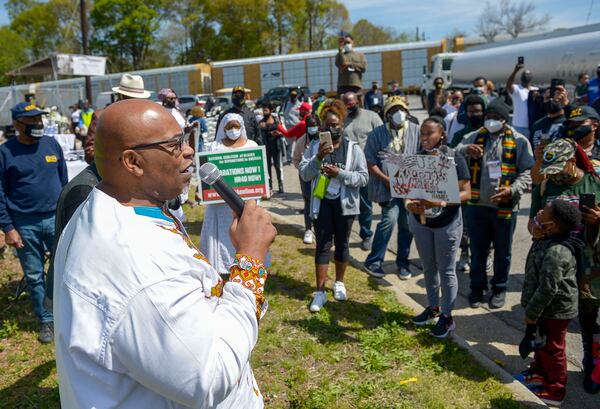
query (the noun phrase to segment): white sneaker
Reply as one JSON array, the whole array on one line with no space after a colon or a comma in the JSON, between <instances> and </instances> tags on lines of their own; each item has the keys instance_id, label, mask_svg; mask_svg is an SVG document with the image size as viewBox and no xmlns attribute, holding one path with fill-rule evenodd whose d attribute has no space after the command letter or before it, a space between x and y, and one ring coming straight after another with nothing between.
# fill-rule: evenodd
<instances>
[{"instance_id":1,"label":"white sneaker","mask_svg":"<svg viewBox=\"0 0 600 409\"><path fill-rule=\"evenodd\" d=\"M398 275L401 280L409 280L412 276L412 275L411 271L403 267L401 268L400 269Z\"/></svg>"},{"instance_id":2,"label":"white sneaker","mask_svg":"<svg viewBox=\"0 0 600 409\"><path fill-rule=\"evenodd\" d=\"M313 300L311 303L309 308L311 312L319 312L320 310L324 305L327 301L327 293L324 291L315 291Z\"/></svg>"},{"instance_id":3,"label":"white sneaker","mask_svg":"<svg viewBox=\"0 0 600 409\"><path fill-rule=\"evenodd\" d=\"M457 263L456 267L457 271L461 271L468 272L470 271L470 265L469 260L465 258L461 258Z\"/></svg>"},{"instance_id":4,"label":"white sneaker","mask_svg":"<svg viewBox=\"0 0 600 409\"><path fill-rule=\"evenodd\" d=\"M339 281L335 281L333 287L334 299L338 301L343 301L347 300L347 295L345 286L343 282Z\"/></svg>"},{"instance_id":5,"label":"white sneaker","mask_svg":"<svg viewBox=\"0 0 600 409\"><path fill-rule=\"evenodd\" d=\"M306 244L312 244L314 239L314 235L312 231L310 230L306 230L304 235L303 242Z\"/></svg>"}]
</instances>

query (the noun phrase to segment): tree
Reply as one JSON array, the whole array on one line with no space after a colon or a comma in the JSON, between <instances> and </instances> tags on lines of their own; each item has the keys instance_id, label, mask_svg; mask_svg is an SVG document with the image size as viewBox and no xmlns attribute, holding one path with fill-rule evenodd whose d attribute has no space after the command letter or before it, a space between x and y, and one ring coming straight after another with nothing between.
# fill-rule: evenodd
<instances>
[{"instance_id":1,"label":"tree","mask_svg":"<svg viewBox=\"0 0 600 409\"><path fill-rule=\"evenodd\" d=\"M0 85L10 85L10 78L5 73L26 63L28 59L27 54L27 43L20 35L13 31L8 26L0 27L0 37L2 40L0 43Z\"/></svg>"},{"instance_id":2,"label":"tree","mask_svg":"<svg viewBox=\"0 0 600 409\"><path fill-rule=\"evenodd\" d=\"M135 69L145 68L145 59L149 49L155 38L161 17L165 15L162 0L96 0L90 14L90 20L94 28L91 44L92 49L109 56L113 64L121 70L130 68Z\"/></svg>"},{"instance_id":3,"label":"tree","mask_svg":"<svg viewBox=\"0 0 600 409\"><path fill-rule=\"evenodd\" d=\"M489 1L486 1L484 9L480 15L478 21L477 27L476 29L478 34L482 37L488 42L494 42L495 38L502 32L502 27L498 24L495 16L497 12L496 7L491 5Z\"/></svg>"},{"instance_id":4,"label":"tree","mask_svg":"<svg viewBox=\"0 0 600 409\"><path fill-rule=\"evenodd\" d=\"M480 16L477 28L477 32L489 42L493 42L496 36L503 32L507 33L513 38L517 38L520 34L542 28L550 21L550 16L547 14L540 16L536 15L536 7L532 0L523 0L518 3L513 0L500 0L500 2L494 5L487 1L484 10Z\"/></svg>"},{"instance_id":5,"label":"tree","mask_svg":"<svg viewBox=\"0 0 600 409\"><path fill-rule=\"evenodd\" d=\"M298 2L295 0L269 0L270 21L275 30L276 38L276 45L277 51L280 55L284 53L284 43L286 43L294 22L294 17L297 13Z\"/></svg>"},{"instance_id":6,"label":"tree","mask_svg":"<svg viewBox=\"0 0 600 409\"><path fill-rule=\"evenodd\" d=\"M462 38L466 37L467 33L457 28L454 28L450 33L445 36L447 43L449 46L451 51L455 52L459 51L454 48L454 47L456 39L462 37Z\"/></svg>"},{"instance_id":7,"label":"tree","mask_svg":"<svg viewBox=\"0 0 600 409\"><path fill-rule=\"evenodd\" d=\"M394 29L386 27L374 25L365 19L361 19L352 26L351 33L356 43L361 46L404 42L408 42L410 35L406 33L397 34Z\"/></svg>"}]
</instances>

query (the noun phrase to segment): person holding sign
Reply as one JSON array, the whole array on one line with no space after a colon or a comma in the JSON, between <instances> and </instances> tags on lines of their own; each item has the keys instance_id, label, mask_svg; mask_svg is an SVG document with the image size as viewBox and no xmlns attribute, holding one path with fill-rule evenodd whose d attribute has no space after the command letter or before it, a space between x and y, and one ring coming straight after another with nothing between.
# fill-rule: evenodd
<instances>
[{"instance_id":1,"label":"person holding sign","mask_svg":"<svg viewBox=\"0 0 600 409\"><path fill-rule=\"evenodd\" d=\"M310 306L310 312L318 312L328 300L325 285L327 280L332 240L335 244L335 260L336 280L333 287L334 298L339 301L347 300L344 276L349 260L349 237L354 219L360 212L359 188L367 184L368 174L365 156L357 144L344 137L344 121L347 115L346 107L340 100L336 100L322 111L323 124L320 139L312 142L305 152L299 167L300 175L303 180L311 183L311 215L315 220L316 246L315 257L317 288Z\"/></svg>"},{"instance_id":2,"label":"person holding sign","mask_svg":"<svg viewBox=\"0 0 600 409\"><path fill-rule=\"evenodd\" d=\"M469 299L472 308L478 308L483 300L483 295L487 288L486 266L490 244L494 246L494 274L491 281L492 293L489 302L490 308L500 308L504 305L511 260L513 234L515 230L519 200L531 184L530 170L534 164L533 152L528 139L508 125L509 117L509 108L501 99L496 99L486 108L484 127L466 136L458 146L457 151L469 157L472 195L465 212L470 237L471 263L471 292Z\"/></svg>"},{"instance_id":3,"label":"person holding sign","mask_svg":"<svg viewBox=\"0 0 600 409\"><path fill-rule=\"evenodd\" d=\"M411 214L408 223L423 265L428 303L427 309L411 320L416 325L424 325L437 322L430 335L443 339L456 327L452 317L452 311L457 296L458 286L455 267L455 261L462 236L463 224L459 203L451 203L421 199L405 199L405 205ZM425 120L421 126L420 137L422 150L419 154L442 156L448 158L450 164L454 164L457 173L460 202L466 202L471 198L470 175L466 160L462 154L456 153L445 145L446 132L443 118L434 116ZM441 306L440 303L440 286L441 288Z\"/></svg>"},{"instance_id":4,"label":"person holding sign","mask_svg":"<svg viewBox=\"0 0 600 409\"><path fill-rule=\"evenodd\" d=\"M234 219L231 209L226 203L207 204L201 232L200 248L202 253L206 255L211 264L219 274L227 275L235 259L235 249L229 234L229 227ZM243 117L235 113L229 113L224 115L217 130L215 141L206 145L205 151L209 152L228 151L241 148L258 147L257 143L247 138Z\"/></svg>"}]
</instances>

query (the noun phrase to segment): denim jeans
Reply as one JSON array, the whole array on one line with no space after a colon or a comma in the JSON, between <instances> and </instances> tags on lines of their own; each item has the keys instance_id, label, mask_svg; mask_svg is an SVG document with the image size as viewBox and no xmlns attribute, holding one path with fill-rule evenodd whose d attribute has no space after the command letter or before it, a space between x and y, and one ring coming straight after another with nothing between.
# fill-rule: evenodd
<instances>
[{"instance_id":1,"label":"denim jeans","mask_svg":"<svg viewBox=\"0 0 600 409\"><path fill-rule=\"evenodd\" d=\"M506 290L510 268L513 236L517 220L517 213L513 212L511 219L500 219L497 215L497 209L491 207L470 205L465 208L466 222L468 226L470 240L471 260L470 285L471 289L477 291L485 291L487 287L487 281L486 266L491 243L494 249L493 277L491 283L494 290L499 291Z\"/></svg>"},{"instance_id":2,"label":"denim jeans","mask_svg":"<svg viewBox=\"0 0 600 409\"><path fill-rule=\"evenodd\" d=\"M373 214L372 211L372 202L368 198L368 188L369 187L365 186L359 189L360 199L360 213L358 219L360 227L360 232L359 234L362 240L373 236L373 231L371 230Z\"/></svg>"},{"instance_id":3,"label":"denim jeans","mask_svg":"<svg viewBox=\"0 0 600 409\"><path fill-rule=\"evenodd\" d=\"M409 229L407 217L408 213L404 206L404 202L402 199L394 198L390 202L380 203L382 210L381 220L377 226L372 245L372 249L365 262L365 264L373 268L381 266L384 260L386 251L395 225L398 224L397 235L398 246L396 260L396 265L400 268L409 268L409 256L412 239L412 234Z\"/></svg>"},{"instance_id":4,"label":"denim jeans","mask_svg":"<svg viewBox=\"0 0 600 409\"><path fill-rule=\"evenodd\" d=\"M422 225L414 216L408 215L409 226L414 236L415 243L423 266L427 297L429 307L441 307L441 312L447 316L451 316L458 290L458 284L455 267L455 263L462 235L463 225L462 216L460 211L448 225L437 228L433 228ZM440 302L440 287L441 289L441 305Z\"/></svg>"},{"instance_id":5,"label":"denim jeans","mask_svg":"<svg viewBox=\"0 0 600 409\"><path fill-rule=\"evenodd\" d=\"M303 199L304 203L304 208L303 212L305 225L305 230L311 230L313 226L312 219L310 211L311 193L311 182L305 182L300 178L300 185Z\"/></svg>"},{"instance_id":6,"label":"denim jeans","mask_svg":"<svg viewBox=\"0 0 600 409\"><path fill-rule=\"evenodd\" d=\"M53 212L51 213L21 214L12 214L13 222L23 241L24 247L16 251L24 274L33 306L34 312L41 323L48 323L53 321L52 313L45 309L44 305L45 291L44 268L44 259L45 251L53 249L55 234L55 217Z\"/></svg>"}]
</instances>

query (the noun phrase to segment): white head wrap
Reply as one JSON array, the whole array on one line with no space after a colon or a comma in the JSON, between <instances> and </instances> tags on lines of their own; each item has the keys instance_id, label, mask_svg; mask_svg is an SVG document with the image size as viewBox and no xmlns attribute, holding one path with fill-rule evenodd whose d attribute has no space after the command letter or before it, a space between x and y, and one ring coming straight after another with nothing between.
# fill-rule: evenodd
<instances>
[{"instance_id":1,"label":"white head wrap","mask_svg":"<svg viewBox=\"0 0 600 409\"><path fill-rule=\"evenodd\" d=\"M226 137L225 132L225 126L230 122L234 120L240 123L241 127L241 135L240 139L247 139L247 136L243 118L241 115L234 113L229 113L224 116L219 125L216 135L215 141L220 142Z\"/></svg>"}]
</instances>

